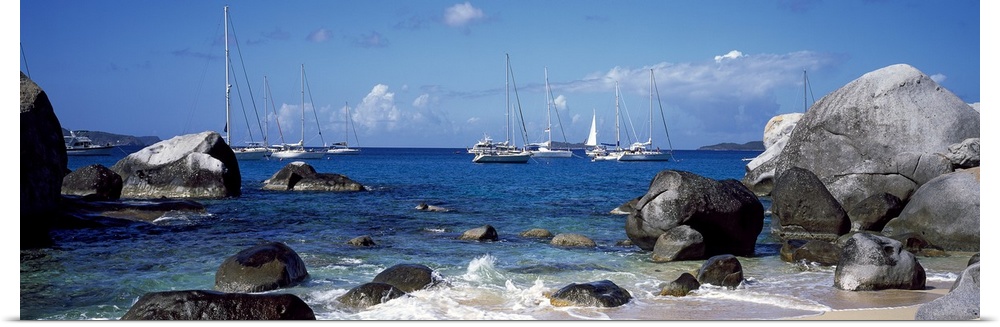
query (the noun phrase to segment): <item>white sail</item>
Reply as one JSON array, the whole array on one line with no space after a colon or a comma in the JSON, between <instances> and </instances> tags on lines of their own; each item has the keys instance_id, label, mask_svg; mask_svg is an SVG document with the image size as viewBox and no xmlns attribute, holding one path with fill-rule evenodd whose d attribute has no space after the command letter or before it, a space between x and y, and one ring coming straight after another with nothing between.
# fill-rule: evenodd
<instances>
[{"instance_id":1,"label":"white sail","mask_svg":"<svg viewBox=\"0 0 1000 327\"><path fill-rule=\"evenodd\" d=\"M585 146L596 146L598 145L597 140L596 117L596 109L593 117L589 135L588 138L585 143Z\"/></svg>"}]
</instances>

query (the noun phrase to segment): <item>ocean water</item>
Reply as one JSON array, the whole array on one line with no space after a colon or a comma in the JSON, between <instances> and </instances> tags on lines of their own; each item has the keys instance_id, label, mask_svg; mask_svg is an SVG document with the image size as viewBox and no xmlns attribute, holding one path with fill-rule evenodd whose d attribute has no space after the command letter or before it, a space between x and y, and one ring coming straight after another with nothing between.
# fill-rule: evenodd
<instances>
[{"instance_id":1,"label":"ocean water","mask_svg":"<svg viewBox=\"0 0 1000 327\"><path fill-rule=\"evenodd\" d=\"M320 320L767 320L816 315L825 311L904 306L927 302L939 296L925 292L904 291L850 292L833 288L834 268L784 262L778 257L779 241L771 235L768 214L753 257L739 257L747 281L735 291L706 286L685 297L658 296L660 285L699 268L704 261L652 263L649 252L616 244L626 239L624 216L609 214L612 209L644 193L657 172L668 169L689 171L712 179L742 179L746 161L760 152L722 151L675 151L675 162L589 162L581 151L572 159L533 159L527 164L474 164L464 149L365 148L360 155L308 161L318 172L343 174L369 188L370 192L348 193L262 191L262 182L290 162L277 160L240 162L243 196L233 199L201 200L207 207L207 214L172 213L149 224L54 231L55 247L22 252L20 280L20 318L26 320L111 320L119 318L146 292L213 288L215 271L226 258L263 241L281 241L296 251L305 263L311 278L297 286L269 292L295 294L308 303ZM335 298L368 281L384 269L400 263L423 264L437 271L451 286L422 291L362 310L342 306ZM595 281L607 279L631 292L633 301L615 308L553 307L544 296L569 284ZM948 257L918 259L927 272L929 288L949 288L972 253L953 253ZM558 248L542 240L521 238L519 232L541 227L554 233L580 233L596 241L597 248ZM500 241L476 242L456 240L464 231L488 224L496 227ZM111 167L126 151L110 157L69 157L70 170L96 163ZM378 246L365 248L346 245L348 239L369 234ZM422 212L413 208L421 202L448 208L452 212ZM770 199L760 198L767 211Z\"/></svg>"}]
</instances>

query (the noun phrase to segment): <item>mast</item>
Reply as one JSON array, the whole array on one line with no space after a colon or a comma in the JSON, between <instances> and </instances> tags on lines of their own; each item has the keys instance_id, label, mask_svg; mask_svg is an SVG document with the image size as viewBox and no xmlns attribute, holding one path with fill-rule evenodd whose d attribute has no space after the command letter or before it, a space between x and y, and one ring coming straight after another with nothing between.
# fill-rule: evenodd
<instances>
[{"instance_id":1,"label":"mast","mask_svg":"<svg viewBox=\"0 0 1000 327\"><path fill-rule=\"evenodd\" d=\"M804 68L803 73L803 87L804 85L803 92L803 104L804 108L803 112L806 112L808 109L807 100L808 102L807 95L807 87L808 83L806 74L806 70Z\"/></svg>"},{"instance_id":2,"label":"mast","mask_svg":"<svg viewBox=\"0 0 1000 327\"><path fill-rule=\"evenodd\" d=\"M226 143L232 146L230 138L230 133L227 131L230 127L230 90L231 86L229 80L229 57L228 34L228 6L224 6L224 24L225 30L224 34L225 44L225 53L226 81L226 122L225 127L226 139Z\"/></svg>"},{"instance_id":3,"label":"mast","mask_svg":"<svg viewBox=\"0 0 1000 327\"><path fill-rule=\"evenodd\" d=\"M616 118L615 122L616 136L616 150L620 148L620 140L619 117L619 102L620 104L619 97L619 88L617 80L616 83L616 104L615 108L616 112L615 114Z\"/></svg>"},{"instance_id":4,"label":"mast","mask_svg":"<svg viewBox=\"0 0 1000 327\"><path fill-rule=\"evenodd\" d=\"M300 146L304 147L304 79L305 81L304 72L304 64L301 64L301 79L300 83L301 95L301 131Z\"/></svg>"},{"instance_id":5,"label":"mast","mask_svg":"<svg viewBox=\"0 0 1000 327\"><path fill-rule=\"evenodd\" d=\"M505 142L510 142L510 127L511 123L509 97L509 75L510 71L509 66L509 54L504 53L506 57L505 70L505 128Z\"/></svg>"},{"instance_id":6,"label":"mast","mask_svg":"<svg viewBox=\"0 0 1000 327\"><path fill-rule=\"evenodd\" d=\"M547 126L545 130L548 135L548 143L546 144L547 148L552 146L551 127L551 103L548 80L547 73L547 67L544 68L545 76L546 102L547 112Z\"/></svg>"},{"instance_id":7,"label":"mast","mask_svg":"<svg viewBox=\"0 0 1000 327\"><path fill-rule=\"evenodd\" d=\"M649 131L650 133L648 141L650 146L652 146L652 137L653 133L652 124L653 99L653 69L650 69L650 87L649 100L650 98L649 105Z\"/></svg>"},{"instance_id":8,"label":"mast","mask_svg":"<svg viewBox=\"0 0 1000 327\"><path fill-rule=\"evenodd\" d=\"M344 142L345 148L349 148L349 129L348 131L350 120L350 114L349 109L348 102L345 101L345 144Z\"/></svg>"},{"instance_id":9,"label":"mast","mask_svg":"<svg viewBox=\"0 0 1000 327\"><path fill-rule=\"evenodd\" d=\"M264 106L265 116L264 123L263 144L265 148L269 146L267 139L268 135L268 122L266 109L267 103L267 78L265 74L263 78L264 86L263 94Z\"/></svg>"}]
</instances>

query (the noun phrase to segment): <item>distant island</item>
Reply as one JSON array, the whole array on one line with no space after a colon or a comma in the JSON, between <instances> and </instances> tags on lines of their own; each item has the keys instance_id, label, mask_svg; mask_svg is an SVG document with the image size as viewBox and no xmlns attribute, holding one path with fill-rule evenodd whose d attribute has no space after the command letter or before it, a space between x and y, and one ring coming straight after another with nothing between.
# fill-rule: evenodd
<instances>
[{"instance_id":1,"label":"distant island","mask_svg":"<svg viewBox=\"0 0 1000 327\"><path fill-rule=\"evenodd\" d=\"M765 149L763 141L753 141L742 144L730 143L722 143L714 145L700 147L698 150L731 151L764 151Z\"/></svg>"},{"instance_id":2,"label":"distant island","mask_svg":"<svg viewBox=\"0 0 1000 327\"><path fill-rule=\"evenodd\" d=\"M98 131L94 131L76 130L76 136L85 136L91 139L92 143L100 145L108 144L116 146L144 146L151 145L162 140L156 136L142 136L138 137L134 136L116 134ZM63 127L62 132L64 136L70 136L70 131L64 128Z\"/></svg>"}]
</instances>

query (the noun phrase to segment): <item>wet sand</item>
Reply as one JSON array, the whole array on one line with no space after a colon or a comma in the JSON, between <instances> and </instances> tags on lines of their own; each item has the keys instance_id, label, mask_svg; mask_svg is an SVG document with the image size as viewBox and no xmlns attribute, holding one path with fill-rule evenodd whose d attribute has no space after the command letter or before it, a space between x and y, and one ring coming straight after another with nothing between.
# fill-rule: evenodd
<instances>
[{"instance_id":1,"label":"wet sand","mask_svg":"<svg viewBox=\"0 0 1000 327\"><path fill-rule=\"evenodd\" d=\"M858 309L836 310L825 312L819 315L806 317L791 318L790 320L818 320L822 321L827 320L831 321L840 320L913 320L920 304L907 306L886 308ZM949 292L949 288L935 288L935 289L912 291L917 292L933 294L937 297L945 295Z\"/></svg>"}]
</instances>

